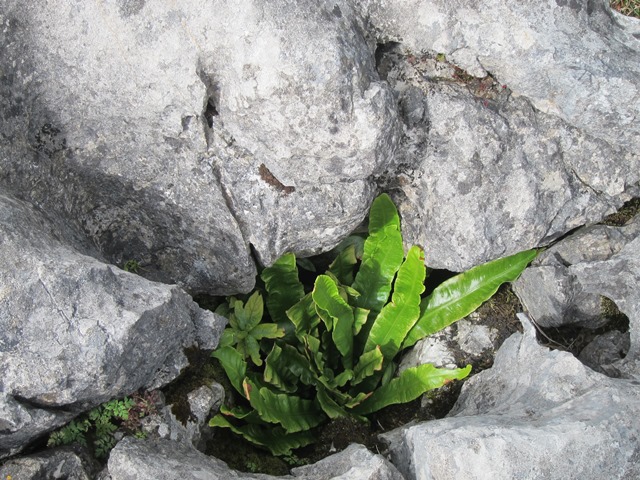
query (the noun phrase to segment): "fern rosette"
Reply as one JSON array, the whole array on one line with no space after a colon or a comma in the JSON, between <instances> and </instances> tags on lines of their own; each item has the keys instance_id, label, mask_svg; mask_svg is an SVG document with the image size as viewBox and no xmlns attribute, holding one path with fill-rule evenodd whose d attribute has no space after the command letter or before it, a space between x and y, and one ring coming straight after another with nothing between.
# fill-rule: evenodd
<instances>
[{"instance_id":1,"label":"fern rosette","mask_svg":"<svg viewBox=\"0 0 640 480\"><path fill-rule=\"evenodd\" d=\"M348 241L348 246L340 251L325 273L317 276L311 291L307 292L299 279L295 255L286 254L261 273L268 316L264 314L263 296L256 291L245 304L233 297L218 311L229 318L229 325L214 356L223 367L232 385L243 400L232 408L224 407L210 422L211 426L227 428L277 455L289 455L291 450L314 442L314 428L331 419L349 416L366 422L366 416L389 405L408 402L453 380L460 380L469 375L471 368L443 369L427 364L407 369L396 375L398 355L422 338L440 330L469 314L493 295L502 283L515 280L538 252L531 250L485 264L449 279L423 299L426 270L423 250L418 246L411 247L405 257L398 213L390 198L383 194L374 201L369 215L369 234L363 245L358 241Z\"/></svg>"}]
</instances>

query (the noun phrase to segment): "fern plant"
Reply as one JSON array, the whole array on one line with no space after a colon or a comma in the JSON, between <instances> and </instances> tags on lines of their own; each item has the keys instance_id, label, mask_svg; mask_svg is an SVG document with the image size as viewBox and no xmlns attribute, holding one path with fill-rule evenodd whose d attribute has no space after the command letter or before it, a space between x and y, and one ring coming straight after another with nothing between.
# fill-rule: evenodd
<instances>
[{"instance_id":1,"label":"fern plant","mask_svg":"<svg viewBox=\"0 0 640 480\"><path fill-rule=\"evenodd\" d=\"M139 422L141 418L155 411L155 402L157 398L153 392L146 392L142 394L135 393L133 398L126 397L120 400L115 399L105 403L89 411L60 429L50 434L47 445L51 447L76 443L86 446L91 446L96 457L103 458L107 456L116 443L115 432L121 429L132 433L137 436L142 433L139 429Z\"/></svg>"},{"instance_id":2,"label":"fern plant","mask_svg":"<svg viewBox=\"0 0 640 480\"><path fill-rule=\"evenodd\" d=\"M366 416L392 404L408 402L446 383L465 378L470 372L471 366L455 369L441 369L428 364L406 369L396 376L398 354L426 336L436 332L469 314L493 295L502 283L515 280L538 252L530 250L476 267L441 284L429 295L423 298L426 270L423 251L418 245L411 247L405 257L398 213L389 196L381 195L373 203L369 217L369 234L363 246L354 240L338 254L325 273L317 276L311 291L307 293L299 279L295 255L286 254L259 275L265 287L253 293L245 305L233 298L217 312L229 315L230 323L219 348L211 354L219 361L242 401L233 407L225 406L210 421L210 426L227 428L277 455L290 455L292 450L314 442L314 428L331 419L348 416L366 422ZM238 312L252 311L249 324L252 331L264 324L261 335L246 335L244 346L238 342ZM248 337L253 337L250 349L245 345ZM262 320L264 303L265 296L267 313Z\"/></svg>"}]
</instances>

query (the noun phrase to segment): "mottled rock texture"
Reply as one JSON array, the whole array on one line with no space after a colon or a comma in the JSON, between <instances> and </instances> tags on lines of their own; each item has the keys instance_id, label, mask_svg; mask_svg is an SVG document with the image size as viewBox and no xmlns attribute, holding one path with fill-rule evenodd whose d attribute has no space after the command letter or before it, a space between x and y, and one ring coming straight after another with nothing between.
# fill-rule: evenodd
<instances>
[{"instance_id":1,"label":"mottled rock texture","mask_svg":"<svg viewBox=\"0 0 640 480\"><path fill-rule=\"evenodd\" d=\"M156 388L175 378L187 363L183 348L199 344L204 348L214 348L225 324L225 320L199 308L185 292L178 287L152 282L77 252L60 241L52 224L28 204L0 195L0 363L3 372L0 381L0 457L15 453L33 439L69 421L74 415L114 398L121 397L142 388Z\"/></svg>"},{"instance_id":2,"label":"mottled rock texture","mask_svg":"<svg viewBox=\"0 0 640 480\"><path fill-rule=\"evenodd\" d=\"M480 373L466 382L459 400L448 418L410 426L386 435L391 444L392 460L408 479L544 478L548 479L585 478L634 478L640 475L640 446L637 440L637 417L640 412L640 394L636 380L610 379L589 369L569 353L549 350L537 344L533 325L525 323L525 335L515 334L500 348L493 368Z\"/></svg>"},{"instance_id":3,"label":"mottled rock texture","mask_svg":"<svg viewBox=\"0 0 640 480\"><path fill-rule=\"evenodd\" d=\"M121 2L103 4L53 2L40 5L9 1L3 13L3 69L11 69L2 81L2 137L12 141L0 149L0 183L21 197L66 215L109 261L120 265L133 258L145 265L147 277L179 284L191 291L224 294L251 289L255 273L248 243L253 244L260 259L269 264L288 249L308 254L330 248L360 223L375 192L371 176L381 173L392 157L399 134L394 98L388 85L378 80L373 54L375 45L358 13L346 2L324 5L285 2L246 2L236 5L211 0L206 2L181 2L178 7L140 3L133 10Z\"/></svg>"},{"instance_id":4,"label":"mottled rock texture","mask_svg":"<svg viewBox=\"0 0 640 480\"><path fill-rule=\"evenodd\" d=\"M607 0L540 0L533 3L514 3L503 0L464 1L456 3L445 0L411 0L396 2L371 0L364 2L381 37L399 42L417 52L427 50L444 54L458 66L475 76L482 77L489 72L519 95L527 98L538 111L557 116L591 136L636 152L640 149L640 124L637 117L640 98L640 26L637 19L628 19L612 11Z\"/></svg>"},{"instance_id":5,"label":"mottled rock texture","mask_svg":"<svg viewBox=\"0 0 640 480\"><path fill-rule=\"evenodd\" d=\"M320 461L315 464L293 469L291 475L279 477L263 474L243 473L229 469L224 462L205 455L192 448L166 440L158 440L145 442L131 438L127 438L118 444L112 452L108 464L108 471L112 480L122 480L134 478L138 480L172 480L179 478L187 480L196 479L224 480L229 479L247 480L252 479L266 480L280 478L307 480L403 480L402 474L383 457L372 453L361 445L353 444L343 451Z\"/></svg>"},{"instance_id":6,"label":"mottled rock texture","mask_svg":"<svg viewBox=\"0 0 640 480\"><path fill-rule=\"evenodd\" d=\"M640 217L637 217L627 225L620 227L597 225L584 228L544 251L514 284L514 288L532 318L542 327L557 327L565 325L576 325L594 329L604 325L609 321L603 314L601 294L588 291L576 275L576 267L581 264L608 260L640 234ZM606 279L614 284L617 280L602 272Z\"/></svg>"},{"instance_id":7,"label":"mottled rock texture","mask_svg":"<svg viewBox=\"0 0 640 480\"><path fill-rule=\"evenodd\" d=\"M387 79L398 93L405 134L396 157L399 175L395 183L407 243L424 244L427 265L459 272L484 261L552 241L574 228L597 221L637 193L637 185L640 178L640 158L636 151L601 139L556 116L537 110L528 98L516 95L518 86L507 86L494 77L474 78L438 59L435 54L418 56L401 45L391 48L382 55L382 64ZM448 76L442 76L442 68Z\"/></svg>"},{"instance_id":8,"label":"mottled rock texture","mask_svg":"<svg viewBox=\"0 0 640 480\"><path fill-rule=\"evenodd\" d=\"M95 478L98 467L97 463L88 459L87 452L79 454L69 448L62 448L35 455L28 456L6 461L0 468L0 478L4 479L21 480L57 479L74 480L91 480Z\"/></svg>"},{"instance_id":9,"label":"mottled rock texture","mask_svg":"<svg viewBox=\"0 0 640 480\"><path fill-rule=\"evenodd\" d=\"M640 24L610 11L605 0L539 0L535 2L419 0L258 1L226 2L221 0L77 2L4 0L0 14L0 332L0 448L4 455L21 450L28 441L109 398L169 381L185 363L181 348L195 344L213 349L221 323L192 304L188 293L235 294L253 289L257 263L269 264L286 251L309 255L330 249L362 222L378 189L389 189L400 207L406 241L424 246L429 267L460 271L502 255L553 242L574 228L595 223L640 191ZM530 333L509 341L495 370L471 381L455 417L405 431L394 445L395 459L409 478L449 478L453 471L470 478L477 467L491 477L600 475L603 479L637 475L638 452L631 421L637 417L638 333L638 239L597 230L587 256L565 261L536 267L547 288L537 300L549 326L574 315L577 324L596 326L595 303L601 294L612 299L631 320L627 357L618 362L609 347L625 340L611 335L591 345L590 358L610 363L621 380L597 375L570 356L537 348ZM151 478L168 478L193 459L193 477L207 470L235 476L219 462L164 440L152 444L126 439L109 462L116 478L128 478L136 464ZM380 473L330 472L337 478L397 478L393 469ZM142 278L116 268L137 260ZM359 463L384 465L354 450ZM559 463L569 456L575 461L570 473ZM212 397L199 402L205 411Z\"/></svg>"}]
</instances>

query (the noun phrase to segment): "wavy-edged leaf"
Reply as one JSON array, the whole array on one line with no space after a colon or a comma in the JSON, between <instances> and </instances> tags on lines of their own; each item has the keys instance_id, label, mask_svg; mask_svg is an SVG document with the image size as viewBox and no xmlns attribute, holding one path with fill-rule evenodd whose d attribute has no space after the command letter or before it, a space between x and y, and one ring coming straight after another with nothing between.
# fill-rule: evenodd
<instances>
[{"instance_id":1,"label":"wavy-edged leaf","mask_svg":"<svg viewBox=\"0 0 640 480\"><path fill-rule=\"evenodd\" d=\"M210 420L209 425L212 427L228 428L236 434L242 436L250 442L268 449L274 456L285 455L290 455L292 450L311 444L316 440L311 431L303 431L292 433L287 433L282 427L264 426L253 424L249 424L238 427L234 425L223 416L219 414Z\"/></svg>"},{"instance_id":2,"label":"wavy-edged leaf","mask_svg":"<svg viewBox=\"0 0 640 480\"><path fill-rule=\"evenodd\" d=\"M346 303L339 294L337 285L328 275L321 275L316 278L312 295L314 303L322 310L328 313L331 317L333 321L332 336L333 342L340 353L343 357L343 363L346 368L350 368L352 363L353 347L353 331L354 317L352 308Z\"/></svg>"},{"instance_id":3,"label":"wavy-edged leaf","mask_svg":"<svg viewBox=\"0 0 640 480\"><path fill-rule=\"evenodd\" d=\"M370 310L372 315L377 315L388 300L394 276L402 263L404 256L404 252L401 233L393 224L369 236L365 242L363 259L358 272L352 285L361 295L355 301L356 306Z\"/></svg>"},{"instance_id":4,"label":"wavy-edged leaf","mask_svg":"<svg viewBox=\"0 0 640 480\"><path fill-rule=\"evenodd\" d=\"M243 306L242 301L236 301L234 307L234 314L239 330L248 331L257 325L262 320L264 304L260 292L256 291L249 298Z\"/></svg>"},{"instance_id":5,"label":"wavy-edged leaf","mask_svg":"<svg viewBox=\"0 0 640 480\"><path fill-rule=\"evenodd\" d=\"M328 271L334 275L341 284L346 285L350 285L353 283L354 279L353 271L356 264L357 264L356 249L355 245L350 245L339 253L338 255L330 265Z\"/></svg>"},{"instance_id":6,"label":"wavy-edged leaf","mask_svg":"<svg viewBox=\"0 0 640 480\"><path fill-rule=\"evenodd\" d=\"M359 292L353 288L347 285L338 285L338 288L341 296L348 304L349 302L349 298L353 298L353 299L357 298L361 296Z\"/></svg>"},{"instance_id":7,"label":"wavy-edged leaf","mask_svg":"<svg viewBox=\"0 0 640 480\"><path fill-rule=\"evenodd\" d=\"M234 328L225 328L221 336L218 344L218 348L229 346L231 346L237 343L236 334Z\"/></svg>"},{"instance_id":8,"label":"wavy-edged leaf","mask_svg":"<svg viewBox=\"0 0 640 480\"><path fill-rule=\"evenodd\" d=\"M238 344L238 348L239 352L243 347L245 356L248 356L251 360L256 366L262 366L262 360L260 354L260 346L256 338L249 335L244 340L241 344Z\"/></svg>"},{"instance_id":9,"label":"wavy-edged leaf","mask_svg":"<svg viewBox=\"0 0 640 480\"><path fill-rule=\"evenodd\" d=\"M306 385L314 385L316 383L316 374L311 370L310 361L297 351L296 348L286 344L281 347L275 344L266 359L265 369L263 377L266 382L276 386L282 390L291 393L297 390L297 385L299 381Z\"/></svg>"},{"instance_id":10,"label":"wavy-edged leaf","mask_svg":"<svg viewBox=\"0 0 640 480\"><path fill-rule=\"evenodd\" d=\"M265 366L263 374L263 380L279 389L280 391L288 393L296 392L299 379L287 368L286 364L282 359L282 349L275 343L265 360Z\"/></svg>"},{"instance_id":11,"label":"wavy-edged leaf","mask_svg":"<svg viewBox=\"0 0 640 480\"><path fill-rule=\"evenodd\" d=\"M220 413L228 417L230 416L238 419L247 420L252 417L260 421L256 411L252 409L247 408L243 406L235 406L234 408L230 408L223 404L220 408Z\"/></svg>"},{"instance_id":12,"label":"wavy-edged leaf","mask_svg":"<svg viewBox=\"0 0 640 480\"><path fill-rule=\"evenodd\" d=\"M393 379L386 385L379 388L365 401L354 409L357 414L366 415L393 404L410 402L426 392L439 387L453 380L460 380L468 376L471 370L471 366L459 369L439 369L430 364L425 364L406 369L397 377Z\"/></svg>"},{"instance_id":13,"label":"wavy-edged leaf","mask_svg":"<svg viewBox=\"0 0 640 480\"><path fill-rule=\"evenodd\" d=\"M337 375L335 375L334 371L328 368L325 368L321 380L322 384L326 386L333 392L338 392L338 389L344 387L353 377L353 370L346 370Z\"/></svg>"},{"instance_id":14,"label":"wavy-edged leaf","mask_svg":"<svg viewBox=\"0 0 640 480\"><path fill-rule=\"evenodd\" d=\"M305 334L309 333L319 324L320 320L316 313L314 303L310 292L286 311L286 314L290 321L294 324L296 335Z\"/></svg>"},{"instance_id":15,"label":"wavy-edged leaf","mask_svg":"<svg viewBox=\"0 0 640 480\"><path fill-rule=\"evenodd\" d=\"M226 347L218 348L211 354L214 358L218 359L232 385L239 393L244 395L244 391L242 385L244 379L246 375L247 365L241 353L237 352L234 348L228 346Z\"/></svg>"},{"instance_id":16,"label":"wavy-edged leaf","mask_svg":"<svg viewBox=\"0 0 640 480\"><path fill-rule=\"evenodd\" d=\"M367 352L379 347L386 361L391 361L399 350L405 338L420 316L420 307L421 295L424 290L424 283L426 272L426 268L424 264L424 255L421 248L414 245L409 251L405 260L399 269L394 284L391 302L384 306L379 315L375 318L363 350Z\"/></svg>"},{"instance_id":17,"label":"wavy-edged leaf","mask_svg":"<svg viewBox=\"0 0 640 480\"><path fill-rule=\"evenodd\" d=\"M381 194L374 200L370 209L368 230L370 235L378 232L391 225L400 230L400 219L395 205L388 194Z\"/></svg>"},{"instance_id":18,"label":"wavy-edged leaf","mask_svg":"<svg viewBox=\"0 0 640 480\"><path fill-rule=\"evenodd\" d=\"M366 309L358 307L353 307L354 315L354 323L353 332L354 336L359 334L362 328L367 322L370 311Z\"/></svg>"},{"instance_id":19,"label":"wavy-edged leaf","mask_svg":"<svg viewBox=\"0 0 640 480\"><path fill-rule=\"evenodd\" d=\"M325 388L320 384L317 389L317 397L318 403L326 415L331 419L335 419L341 417L345 417L349 416L346 410L339 405L336 401L332 399Z\"/></svg>"},{"instance_id":20,"label":"wavy-edged leaf","mask_svg":"<svg viewBox=\"0 0 640 480\"><path fill-rule=\"evenodd\" d=\"M346 407L352 409L355 407L359 406L361 404L372 395L370 392L362 392L352 398L347 402L345 404ZM356 413L352 412L351 413L355 415L355 414Z\"/></svg>"},{"instance_id":21,"label":"wavy-edged leaf","mask_svg":"<svg viewBox=\"0 0 640 480\"><path fill-rule=\"evenodd\" d=\"M354 368L354 375L351 384L356 385L362 382L365 378L370 377L373 373L382 369L384 357L379 346L362 354L358 362Z\"/></svg>"},{"instance_id":22,"label":"wavy-edged leaf","mask_svg":"<svg viewBox=\"0 0 640 480\"><path fill-rule=\"evenodd\" d=\"M300 335L301 342L304 348L303 352L305 356L314 367L316 372L322 372L325 368L323 356L320 350L320 340L313 336L308 334Z\"/></svg>"},{"instance_id":23,"label":"wavy-edged leaf","mask_svg":"<svg viewBox=\"0 0 640 480\"><path fill-rule=\"evenodd\" d=\"M251 331L251 336L258 340L265 338L269 339L282 338L285 334L284 330L274 323L262 323L255 326Z\"/></svg>"},{"instance_id":24,"label":"wavy-edged leaf","mask_svg":"<svg viewBox=\"0 0 640 480\"><path fill-rule=\"evenodd\" d=\"M261 419L267 422L279 424L289 433L291 433L308 430L320 424L324 419L321 411L319 411L312 401L303 399L294 395L275 393L265 387L258 388L251 382L245 382L249 384L251 393L249 400L252 407L256 409Z\"/></svg>"},{"instance_id":25,"label":"wavy-edged leaf","mask_svg":"<svg viewBox=\"0 0 640 480\"><path fill-rule=\"evenodd\" d=\"M334 318L328 311L320 307L319 305L315 304L316 315L321 319L325 326L326 330L330 332L333 330Z\"/></svg>"},{"instance_id":26,"label":"wavy-edged leaf","mask_svg":"<svg viewBox=\"0 0 640 480\"><path fill-rule=\"evenodd\" d=\"M403 348L414 345L417 341L429 335L439 331L476 310L480 305L493 296L502 283L515 281L528 264L537 256L537 249L525 251L477 266L442 283L427 297L421 302L421 313L420 317L404 341Z\"/></svg>"},{"instance_id":27,"label":"wavy-edged leaf","mask_svg":"<svg viewBox=\"0 0 640 480\"><path fill-rule=\"evenodd\" d=\"M347 369L332 378L331 383L335 388L339 388L343 387L353 378L354 372L351 370Z\"/></svg>"},{"instance_id":28,"label":"wavy-edged leaf","mask_svg":"<svg viewBox=\"0 0 640 480\"><path fill-rule=\"evenodd\" d=\"M266 302L267 308L273 322L278 323L290 321L285 312L305 296L304 288L298 277L298 272L295 254L291 253L286 253L279 258L273 265L264 269L261 276L268 294Z\"/></svg>"}]
</instances>

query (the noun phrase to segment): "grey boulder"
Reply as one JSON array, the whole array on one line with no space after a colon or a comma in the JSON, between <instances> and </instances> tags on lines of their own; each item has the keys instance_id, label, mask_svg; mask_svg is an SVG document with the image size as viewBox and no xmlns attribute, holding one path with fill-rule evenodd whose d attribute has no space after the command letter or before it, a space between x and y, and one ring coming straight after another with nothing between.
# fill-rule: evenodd
<instances>
[{"instance_id":1,"label":"grey boulder","mask_svg":"<svg viewBox=\"0 0 640 480\"><path fill-rule=\"evenodd\" d=\"M403 114L405 133L397 155L396 199L403 217L403 229L407 243L424 245L427 264L434 268L462 271L481 263L528 248L549 243L574 228L598 221L637 193L637 184L640 179L640 155L597 138L554 116L538 111L524 97L517 97L490 77L464 82L450 78L429 77L420 70L436 60L425 57L421 59L399 47L388 53L387 79L395 88L406 110Z\"/></svg>"},{"instance_id":2,"label":"grey boulder","mask_svg":"<svg viewBox=\"0 0 640 480\"><path fill-rule=\"evenodd\" d=\"M214 348L225 324L225 320L199 308L185 292L176 286L154 283L80 253L60 242L54 225L28 204L0 195L0 331L0 363L3 371L0 383L0 456L16 453L31 440L65 423L75 415L116 397L121 397L141 388L157 388L175 378L187 362L183 348L199 344L204 348Z\"/></svg>"},{"instance_id":3,"label":"grey boulder","mask_svg":"<svg viewBox=\"0 0 640 480\"><path fill-rule=\"evenodd\" d=\"M278 1L268 2L251 1L238 4L215 2L217 15L226 19L209 38L210 55L202 57L202 67L217 114L211 121L210 150L213 168L218 172L231 209L247 240L252 244L263 263L270 264L288 250L308 255L332 248L362 221L375 192L374 177L382 173L391 162L401 134L394 97L389 85L378 78L374 57L375 45L362 15L347 1L326 3ZM235 41L238 31L243 31L243 42Z\"/></svg>"},{"instance_id":4,"label":"grey boulder","mask_svg":"<svg viewBox=\"0 0 640 480\"><path fill-rule=\"evenodd\" d=\"M201 24L185 25L199 18L197 11L175 11L164 5L153 6L136 1L134 9L126 2L99 5L58 1L40 4L11 1L3 3L3 32L0 43L3 53L0 68L6 74L0 88L1 113L0 136L0 184L3 188L66 219L111 263L122 266L127 260L136 260L145 267L140 273L153 280L179 284L192 292L229 294L252 289L256 270L247 244L228 208L218 180L206 159L207 147L204 114L208 89L197 74L198 57L204 53L193 47L191 34L199 31Z\"/></svg>"},{"instance_id":5,"label":"grey boulder","mask_svg":"<svg viewBox=\"0 0 640 480\"><path fill-rule=\"evenodd\" d=\"M376 75L374 56L375 44L360 13L345 1L319 5L312 2L246 2L236 5L214 0L182 2L178 5L126 2L98 5L57 1L39 5L10 0L3 8L2 71L10 72L1 87L0 135L12 141L0 143L0 186L69 220L110 263L121 265L133 258L146 267L141 273L150 279L179 284L192 293L231 294L252 289L255 273L250 243L263 263L269 264L287 250L309 255L332 247L362 221L375 191L373 177L384 170L394 153L400 133L393 93Z\"/></svg>"},{"instance_id":6,"label":"grey boulder","mask_svg":"<svg viewBox=\"0 0 640 480\"><path fill-rule=\"evenodd\" d=\"M525 334L515 334L506 341L497 354L494 367L473 377L466 382L457 404L447 418L402 428L385 435L390 444L393 463L400 469L407 479L501 479L524 478L565 479L572 478L637 478L640 474L640 446L637 441L637 419L640 412L640 393L636 380L611 379L589 369L568 353L550 350L537 344L534 327L524 319Z\"/></svg>"},{"instance_id":7,"label":"grey boulder","mask_svg":"<svg viewBox=\"0 0 640 480\"><path fill-rule=\"evenodd\" d=\"M514 288L533 320L542 327L557 327L565 325L575 325L594 329L602 326L609 321L602 313L602 294L588 290L577 275L576 268L583 263L601 262L609 259L640 233L640 217L636 217L627 225L620 227L601 225L595 225L581 229L543 252L539 256L514 284ZM615 284L617 280L601 272L606 280ZM600 273L595 277L600 278Z\"/></svg>"},{"instance_id":8,"label":"grey boulder","mask_svg":"<svg viewBox=\"0 0 640 480\"><path fill-rule=\"evenodd\" d=\"M208 421L213 413L217 413L225 397L224 388L220 384L214 383L210 385L203 385L186 394L185 404L178 406L184 409L188 408L188 418L179 420L173 412L174 405L163 405L158 413L143 419L143 431L151 435L192 446L203 452L206 448L206 443L213 435L213 429L209 427Z\"/></svg>"},{"instance_id":9,"label":"grey boulder","mask_svg":"<svg viewBox=\"0 0 640 480\"><path fill-rule=\"evenodd\" d=\"M640 295L637 288L640 283L640 257L638 253L640 249L640 236L637 236L609 259L601 261L584 262L572 267L572 271L578 281L586 291L593 294L602 295L613 300L618 307L629 319L629 346L624 358L609 365L619 372L621 376L633 378L640 382ZM624 342L624 337L619 341Z\"/></svg>"},{"instance_id":10,"label":"grey boulder","mask_svg":"<svg viewBox=\"0 0 640 480\"><path fill-rule=\"evenodd\" d=\"M95 473L98 467L94 462L88 461L88 453L77 453L73 449L65 447L33 455L26 456L6 461L0 468L0 479L22 480L63 479L68 480L91 480L95 478Z\"/></svg>"},{"instance_id":11,"label":"grey boulder","mask_svg":"<svg viewBox=\"0 0 640 480\"><path fill-rule=\"evenodd\" d=\"M225 480L230 479L247 480L251 479L266 480L280 478L310 480L403 480L401 474L384 457L372 453L361 445L353 444L343 451L326 458L314 464L293 469L291 475L278 477L269 475L244 473L229 469L225 463L213 457L208 456L188 446L178 443L160 439L146 441L127 437L117 444L111 453L108 463L108 471L111 480L127 480L133 478L140 480L173 480L177 478L188 480L195 479Z\"/></svg>"},{"instance_id":12,"label":"grey boulder","mask_svg":"<svg viewBox=\"0 0 640 480\"><path fill-rule=\"evenodd\" d=\"M624 17L611 9L608 0L561 0L528 4L515 4L501 0L481 0L460 4L442 0L410 0L402 2L373 1L364 2L368 6L372 24L378 28L380 37L401 42L414 52L429 51L443 54L458 66L475 76L483 77L488 71L518 95L527 98L538 111L557 116L591 136L636 152L640 150L640 123L636 120L640 102L640 26L636 19Z\"/></svg>"}]
</instances>

